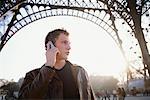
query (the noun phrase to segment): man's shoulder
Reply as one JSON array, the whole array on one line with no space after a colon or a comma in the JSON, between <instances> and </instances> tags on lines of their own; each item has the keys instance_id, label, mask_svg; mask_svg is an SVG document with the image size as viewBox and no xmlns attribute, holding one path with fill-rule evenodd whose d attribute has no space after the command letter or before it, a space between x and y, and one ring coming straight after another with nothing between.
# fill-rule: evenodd
<instances>
[{"instance_id":1,"label":"man's shoulder","mask_svg":"<svg viewBox=\"0 0 150 100\"><path fill-rule=\"evenodd\" d=\"M85 72L85 69L81 66L77 64L73 64L73 67L79 71Z\"/></svg>"},{"instance_id":2,"label":"man's shoulder","mask_svg":"<svg viewBox=\"0 0 150 100\"><path fill-rule=\"evenodd\" d=\"M36 68L34 69L33 69L26 73L28 73L39 72L39 70L42 68Z\"/></svg>"},{"instance_id":3,"label":"man's shoulder","mask_svg":"<svg viewBox=\"0 0 150 100\"><path fill-rule=\"evenodd\" d=\"M71 65L73 69L83 69L83 67L77 64L74 64L69 61L66 61L71 64L69 65Z\"/></svg>"},{"instance_id":4,"label":"man's shoulder","mask_svg":"<svg viewBox=\"0 0 150 100\"><path fill-rule=\"evenodd\" d=\"M77 64L72 64L73 66L79 68L83 68L83 67Z\"/></svg>"},{"instance_id":5,"label":"man's shoulder","mask_svg":"<svg viewBox=\"0 0 150 100\"><path fill-rule=\"evenodd\" d=\"M41 68L36 68L32 70L30 70L30 71L25 74L27 75L37 75L39 72Z\"/></svg>"}]
</instances>

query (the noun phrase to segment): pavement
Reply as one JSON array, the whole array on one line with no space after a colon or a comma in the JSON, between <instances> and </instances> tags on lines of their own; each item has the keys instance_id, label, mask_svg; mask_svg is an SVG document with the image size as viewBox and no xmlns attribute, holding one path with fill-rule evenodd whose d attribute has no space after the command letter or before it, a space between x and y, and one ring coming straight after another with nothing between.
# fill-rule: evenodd
<instances>
[{"instance_id":1,"label":"pavement","mask_svg":"<svg viewBox=\"0 0 150 100\"><path fill-rule=\"evenodd\" d=\"M126 99L124 100L150 100L150 96L128 96L124 98ZM0 96L0 100L6 100L1 98L3 97L1 96ZM110 100L113 100L113 97L111 95ZM106 100L101 98L99 99L99 98L97 100ZM110 99L105 99L108 100ZM115 98L114 100L116 100Z\"/></svg>"},{"instance_id":2,"label":"pavement","mask_svg":"<svg viewBox=\"0 0 150 100\"><path fill-rule=\"evenodd\" d=\"M150 96L129 96L124 99L126 100L150 100Z\"/></svg>"},{"instance_id":3,"label":"pavement","mask_svg":"<svg viewBox=\"0 0 150 100\"><path fill-rule=\"evenodd\" d=\"M150 96L127 96L126 95L125 100L150 100ZM110 100L117 100L118 99L113 99L113 97L111 95ZM99 100L104 100L106 99L98 98L96 99ZM108 98L105 100L109 100Z\"/></svg>"}]
</instances>

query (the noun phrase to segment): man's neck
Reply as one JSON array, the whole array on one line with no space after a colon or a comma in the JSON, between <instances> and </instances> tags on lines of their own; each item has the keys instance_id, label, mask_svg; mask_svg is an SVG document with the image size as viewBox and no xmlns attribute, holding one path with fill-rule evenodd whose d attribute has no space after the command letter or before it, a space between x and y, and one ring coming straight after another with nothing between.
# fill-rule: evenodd
<instances>
[{"instance_id":1,"label":"man's neck","mask_svg":"<svg viewBox=\"0 0 150 100\"><path fill-rule=\"evenodd\" d=\"M66 63L66 60L57 60L54 66L55 66L55 69L62 69Z\"/></svg>"}]
</instances>

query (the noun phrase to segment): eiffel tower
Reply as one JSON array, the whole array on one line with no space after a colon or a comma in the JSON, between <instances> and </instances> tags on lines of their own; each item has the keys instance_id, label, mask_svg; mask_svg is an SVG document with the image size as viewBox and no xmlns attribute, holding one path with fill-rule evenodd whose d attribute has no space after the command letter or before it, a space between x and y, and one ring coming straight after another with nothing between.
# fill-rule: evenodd
<instances>
[{"instance_id":1,"label":"eiffel tower","mask_svg":"<svg viewBox=\"0 0 150 100\"><path fill-rule=\"evenodd\" d=\"M145 15L148 20L150 20L150 0L1 0L0 3L0 38L1 36L0 45L0 51L1 51L7 42L20 30L27 25L28 25L33 22L41 19L53 16L71 16L86 19L84 20L90 21L94 23L100 27L108 33L116 43L120 49L125 59L128 66L128 70L130 69L129 66L131 65L124 51L122 44L124 41L120 38L118 28L115 21L118 19L122 19L123 20L122 25L127 24L130 28L131 29L126 32L131 35L131 36L139 42L135 45L137 46L138 45L141 52L140 56L144 71L143 74L146 80L150 78L150 60L149 53L147 45L146 36L150 29L150 22L149 24L148 22L146 27L142 26L144 22L145 23L142 19ZM134 49L134 46L130 47ZM127 76L131 76L131 73L130 75Z\"/></svg>"}]
</instances>

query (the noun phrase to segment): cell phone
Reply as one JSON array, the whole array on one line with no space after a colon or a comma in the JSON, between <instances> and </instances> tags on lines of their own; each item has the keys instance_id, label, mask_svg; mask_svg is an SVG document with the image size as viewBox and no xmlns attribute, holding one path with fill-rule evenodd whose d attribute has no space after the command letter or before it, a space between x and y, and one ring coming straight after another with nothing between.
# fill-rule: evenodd
<instances>
[{"instance_id":1,"label":"cell phone","mask_svg":"<svg viewBox=\"0 0 150 100\"><path fill-rule=\"evenodd\" d=\"M50 49L55 46L54 42L52 40L51 43L49 45L49 49Z\"/></svg>"}]
</instances>

